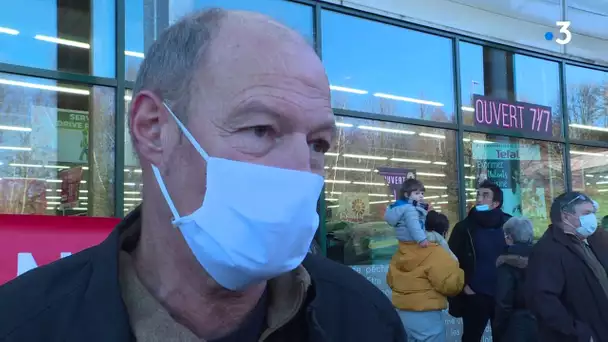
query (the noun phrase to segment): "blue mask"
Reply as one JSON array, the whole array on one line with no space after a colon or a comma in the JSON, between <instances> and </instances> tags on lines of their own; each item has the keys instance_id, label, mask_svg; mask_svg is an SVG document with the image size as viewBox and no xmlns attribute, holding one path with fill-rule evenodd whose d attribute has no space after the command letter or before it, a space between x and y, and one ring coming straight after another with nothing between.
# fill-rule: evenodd
<instances>
[{"instance_id":1,"label":"blue mask","mask_svg":"<svg viewBox=\"0 0 608 342\"><path fill-rule=\"evenodd\" d=\"M309 172L298 171L218 158L208 155L166 104L167 109L185 136L206 162L206 190L202 206L191 214L180 216L168 192L159 170L155 165L152 170L174 218L172 222L181 232L186 242L199 263L220 285L231 290L240 290L252 284L267 280L292 270L299 266L305 257L318 226L317 202L324 183L323 177ZM234 196L245 192L248 196Z\"/></svg>"},{"instance_id":2,"label":"blue mask","mask_svg":"<svg viewBox=\"0 0 608 342\"><path fill-rule=\"evenodd\" d=\"M475 207L477 211L486 211L490 210L489 205L485 204L480 204L482 205L478 205Z\"/></svg>"},{"instance_id":3,"label":"blue mask","mask_svg":"<svg viewBox=\"0 0 608 342\"><path fill-rule=\"evenodd\" d=\"M579 217L580 225L576 230L578 234L586 238L594 234L597 229L598 225L597 218L595 214L588 214Z\"/></svg>"}]
</instances>

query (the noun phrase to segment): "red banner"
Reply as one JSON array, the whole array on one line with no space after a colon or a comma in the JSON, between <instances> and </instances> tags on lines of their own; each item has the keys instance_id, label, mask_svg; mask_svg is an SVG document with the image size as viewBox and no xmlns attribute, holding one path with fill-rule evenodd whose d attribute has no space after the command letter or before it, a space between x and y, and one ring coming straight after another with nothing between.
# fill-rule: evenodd
<instances>
[{"instance_id":1,"label":"red banner","mask_svg":"<svg viewBox=\"0 0 608 342\"><path fill-rule=\"evenodd\" d=\"M54 261L100 243L105 239L120 220L116 218L71 216L73 217L57 216L27 215L0 215L0 285L31 269Z\"/></svg>"}]
</instances>

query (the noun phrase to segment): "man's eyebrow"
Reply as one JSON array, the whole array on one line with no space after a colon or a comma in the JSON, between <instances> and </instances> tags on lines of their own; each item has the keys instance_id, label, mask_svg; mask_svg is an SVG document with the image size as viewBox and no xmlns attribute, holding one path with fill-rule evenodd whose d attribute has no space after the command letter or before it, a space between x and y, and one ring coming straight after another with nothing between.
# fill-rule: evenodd
<instances>
[{"instance_id":1,"label":"man's eyebrow","mask_svg":"<svg viewBox=\"0 0 608 342\"><path fill-rule=\"evenodd\" d=\"M246 101L239 105L236 109L231 119L243 119L247 118L247 115L253 113L259 113L268 114L278 119L283 115L276 108L256 99Z\"/></svg>"}]
</instances>

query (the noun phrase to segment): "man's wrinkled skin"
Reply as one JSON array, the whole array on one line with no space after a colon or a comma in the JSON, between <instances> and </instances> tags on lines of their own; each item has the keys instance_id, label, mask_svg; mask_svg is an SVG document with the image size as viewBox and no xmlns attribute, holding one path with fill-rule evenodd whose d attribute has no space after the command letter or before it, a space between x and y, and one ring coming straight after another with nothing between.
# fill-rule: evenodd
<instances>
[{"instance_id":1,"label":"man's wrinkled skin","mask_svg":"<svg viewBox=\"0 0 608 342\"><path fill-rule=\"evenodd\" d=\"M297 34L264 16L241 12L230 12L220 23L220 31L211 44L203 64L196 73L191 90L188 113L175 113L187 117L186 126L210 156L323 174L324 156L334 136L335 127L330 102L329 84L322 64L312 48ZM204 197L206 184L205 162L188 141L183 137L174 121L162 104L163 100L151 91L142 91L133 98L130 118L133 140L144 170L144 182L142 235L134 256L138 276L151 293L163 304L176 320L204 339L213 339L227 334L236 329L257 302L266 287L265 283L254 285L242 292L232 292L222 288L206 274L189 249L180 232L171 225L171 214L151 171L151 163L159 168L180 215L187 215L199 208ZM248 196L247 192L227 196Z\"/></svg>"}]
</instances>

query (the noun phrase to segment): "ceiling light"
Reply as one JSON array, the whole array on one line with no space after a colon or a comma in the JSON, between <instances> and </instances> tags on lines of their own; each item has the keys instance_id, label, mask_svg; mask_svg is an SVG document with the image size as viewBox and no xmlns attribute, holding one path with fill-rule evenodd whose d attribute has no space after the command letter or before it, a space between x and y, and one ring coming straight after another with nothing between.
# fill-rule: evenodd
<instances>
[{"instance_id":1,"label":"ceiling light","mask_svg":"<svg viewBox=\"0 0 608 342\"><path fill-rule=\"evenodd\" d=\"M362 95L364 94L368 94L368 91L364 90L357 89L353 88L344 87L340 86L330 85L330 90L337 91L345 92L350 93Z\"/></svg>"},{"instance_id":2,"label":"ceiling light","mask_svg":"<svg viewBox=\"0 0 608 342\"><path fill-rule=\"evenodd\" d=\"M340 180L325 180L325 183L329 183L344 184L350 184L351 182L352 181Z\"/></svg>"},{"instance_id":3,"label":"ceiling light","mask_svg":"<svg viewBox=\"0 0 608 342\"><path fill-rule=\"evenodd\" d=\"M416 175L426 176L433 177L444 177L447 175L443 174L437 173L417 172Z\"/></svg>"},{"instance_id":4,"label":"ceiling light","mask_svg":"<svg viewBox=\"0 0 608 342\"><path fill-rule=\"evenodd\" d=\"M333 202L338 201L340 200L336 198L325 198L325 201Z\"/></svg>"},{"instance_id":5,"label":"ceiling light","mask_svg":"<svg viewBox=\"0 0 608 342\"><path fill-rule=\"evenodd\" d=\"M125 197L124 200L127 201L142 201L142 198L131 198Z\"/></svg>"},{"instance_id":6,"label":"ceiling light","mask_svg":"<svg viewBox=\"0 0 608 342\"><path fill-rule=\"evenodd\" d=\"M339 156L339 155L338 153L330 152L326 152L325 155L328 156Z\"/></svg>"},{"instance_id":7,"label":"ceiling light","mask_svg":"<svg viewBox=\"0 0 608 342\"><path fill-rule=\"evenodd\" d=\"M365 185L380 186L384 186L387 184L383 183L367 182L352 182L353 184L360 185Z\"/></svg>"},{"instance_id":8,"label":"ceiling light","mask_svg":"<svg viewBox=\"0 0 608 342\"><path fill-rule=\"evenodd\" d=\"M130 101L132 100L132 96L129 95L125 95L124 98L125 101Z\"/></svg>"},{"instance_id":9,"label":"ceiling light","mask_svg":"<svg viewBox=\"0 0 608 342\"><path fill-rule=\"evenodd\" d=\"M361 125L357 127L360 129L369 130L383 132L401 134L412 135L416 133L412 131L402 130L377 127Z\"/></svg>"},{"instance_id":10,"label":"ceiling light","mask_svg":"<svg viewBox=\"0 0 608 342\"><path fill-rule=\"evenodd\" d=\"M444 139L447 138L443 135L437 134L423 133L419 133L420 136L434 138L440 139Z\"/></svg>"},{"instance_id":11,"label":"ceiling light","mask_svg":"<svg viewBox=\"0 0 608 342\"><path fill-rule=\"evenodd\" d=\"M428 189L436 189L447 190L447 186L437 186L429 185L425 185L425 188Z\"/></svg>"},{"instance_id":12,"label":"ceiling light","mask_svg":"<svg viewBox=\"0 0 608 342\"><path fill-rule=\"evenodd\" d=\"M4 27L0 27L0 33L2 33L12 35L18 35L19 33L19 31L14 29Z\"/></svg>"},{"instance_id":13,"label":"ceiling light","mask_svg":"<svg viewBox=\"0 0 608 342\"><path fill-rule=\"evenodd\" d=\"M338 205L330 205L332 206L327 206L327 208L337 208L340 206Z\"/></svg>"},{"instance_id":14,"label":"ceiling light","mask_svg":"<svg viewBox=\"0 0 608 342\"><path fill-rule=\"evenodd\" d=\"M350 171L371 172L371 169L360 168L342 167L332 167L333 170Z\"/></svg>"},{"instance_id":15,"label":"ceiling light","mask_svg":"<svg viewBox=\"0 0 608 342\"><path fill-rule=\"evenodd\" d=\"M54 37L42 35L36 35L34 38L38 40L49 42L57 44L75 47L86 49L90 49L90 45L87 43L80 42L72 40L65 39Z\"/></svg>"},{"instance_id":16,"label":"ceiling light","mask_svg":"<svg viewBox=\"0 0 608 342\"><path fill-rule=\"evenodd\" d=\"M473 107L463 106L460 108L464 111L469 112L473 112L476 110Z\"/></svg>"},{"instance_id":17,"label":"ceiling light","mask_svg":"<svg viewBox=\"0 0 608 342\"><path fill-rule=\"evenodd\" d=\"M376 204L389 203L389 201L388 200L385 200L381 201L372 201L368 203L370 204Z\"/></svg>"},{"instance_id":18,"label":"ceiling light","mask_svg":"<svg viewBox=\"0 0 608 342\"><path fill-rule=\"evenodd\" d=\"M471 167L471 165L469 164L464 164L464 167Z\"/></svg>"},{"instance_id":19,"label":"ceiling light","mask_svg":"<svg viewBox=\"0 0 608 342\"><path fill-rule=\"evenodd\" d=\"M494 142L483 140L473 140L474 143L483 144L493 144Z\"/></svg>"},{"instance_id":20,"label":"ceiling light","mask_svg":"<svg viewBox=\"0 0 608 342\"><path fill-rule=\"evenodd\" d=\"M472 176L466 176L463 178L468 179L476 179L476 177Z\"/></svg>"},{"instance_id":21,"label":"ceiling light","mask_svg":"<svg viewBox=\"0 0 608 342\"><path fill-rule=\"evenodd\" d=\"M350 158L364 159L377 160L387 160L388 158L389 157L377 156L362 155L354 154L343 154L343 157Z\"/></svg>"},{"instance_id":22,"label":"ceiling light","mask_svg":"<svg viewBox=\"0 0 608 342\"><path fill-rule=\"evenodd\" d=\"M445 162L433 162L433 164L438 165L447 165L447 163Z\"/></svg>"},{"instance_id":23,"label":"ceiling light","mask_svg":"<svg viewBox=\"0 0 608 342\"><path fill-rule=\"evenodd\" d=\"M6 150L23 151L31 151L32 149L31 147L27 147L9 146L0 146L0 150Z\"/></svg>"},{"instance_id":24,"label":"ceiling light","mask_svg":"<svg viewBox=\"0 0 608 342\"><path fill-rule=\"evenodd\" d=\"M0 125L0 130L14 131L25 132L31 132L32 130L31 128L27 127L12 126Z\"/></svg>"},{"instance_id":25,"label":"ceiling light","mask_svg":"<svg viewBox=\"0 0 608 342\"><path fill-rule=\"evenodd\" d=\"M145 57L144 53L132 51L125 51L125 55L135 57L144 59L143 58Z\"/></svg>"},{"instance_id":26,"label":"ceiling light","mask_svg":"<svg viewBox=\"0 0 608 342\"><path fill-rule=\"evenodd\" d=\"M398 96L390 94L382 93L376 93L372 96L383 98L394 100L409 102L428 105L435 106L444 106L442 103L431 101L424 100L413 98Z\"/></svg>"},{"instance_id":27,"label":"ceiling light","mask_svg":"<svg viewBox=\"0 0 608 342\"><path fill-rule=\"evenodd\" d=\"M0 79L0 84L30 88L60 92L75 94L80 95L88 95L90 94L89 90L73 88L57 86L46 85L26 82L16 81L5 79Z\"/></svg>"},{"instance_id":28,"label":"ceiling light","mask_svg":"<svg viewBox=\"0 0 608 342\"><path fill-rule=\"evenodd\" d=\"M396 158L392 158L389 160L394 161L402 162L411 163L430 164L431 162L432 161L414 159Z\"/></svg>"},{"instance_id":29,"label":"ceiling light","mask_svg":"<svg viewBox=\"0 0 608 342\"><path fill-rule=\"evenodd\" d=\"M568 126L575 128L590 130L605 132L608 132L608 128L594 126L575 124L571 124Z\"/></svg>"},{"instance_id":30,"label":"ceiling light","mask_svg":"<svg viewBox=\"0 0 608 342\"><path fill-rule=\"evenodd\" d=\"M42 168L42 165L32 164L27 164L13 163L9 163L9 166L16 167L36 168Z\"/></svg>"},{"instance_id":31,"label":"ceiling light","mask_svg":"<svg viewBox=\"0 0 608 342\"><path fill-rule=\"evenodd\" d=\"M353 127L353 124L344 123L340 122L337 122L334 124L338 127Z\"/></svg>"},{"instance_id":32,"label":"ceiling light","mask_svg":"<svg viewBox=\"0 0 608 342\"><path fill-rule=\"evenodd\" d=\"M595 152L576 151L570 151L570 154L579 155L599 156L605 156L604 154Z\"/></svg>"}]
</instances>

